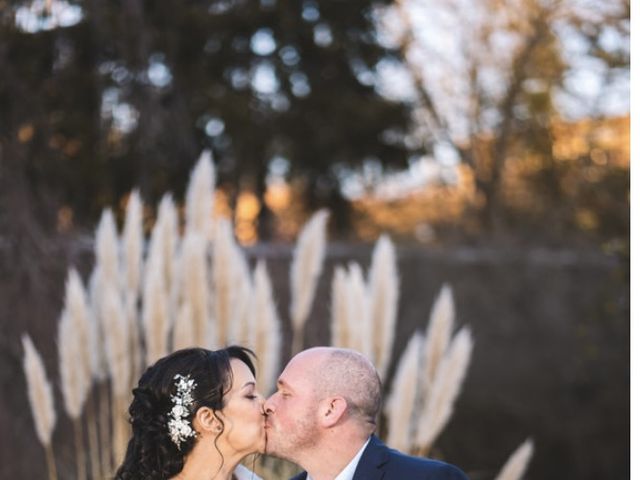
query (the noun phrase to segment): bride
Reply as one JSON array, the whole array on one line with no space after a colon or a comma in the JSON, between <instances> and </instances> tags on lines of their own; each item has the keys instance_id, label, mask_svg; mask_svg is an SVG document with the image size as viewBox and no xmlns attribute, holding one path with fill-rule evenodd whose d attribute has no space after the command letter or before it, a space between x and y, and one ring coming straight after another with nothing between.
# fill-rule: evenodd
<instances>
[{"instance_id":1,"label":"bride","mask_svg":"<svg viewBox=\"0 0 640 480\"><path fill-rule=\"evenodd\" d=\"M260 480L258 476L240 465L240 461L252 453L264 452L265 444L263 397L256 391L255 370L251 357L254 353L242 347L233 346L214 351L198 348L180 350L159 360L142 375L133 393L134 398L129 408L132 431L124 461L116 473L116 480L186 480L215 479Z\"/></svg>"}]
</instances>

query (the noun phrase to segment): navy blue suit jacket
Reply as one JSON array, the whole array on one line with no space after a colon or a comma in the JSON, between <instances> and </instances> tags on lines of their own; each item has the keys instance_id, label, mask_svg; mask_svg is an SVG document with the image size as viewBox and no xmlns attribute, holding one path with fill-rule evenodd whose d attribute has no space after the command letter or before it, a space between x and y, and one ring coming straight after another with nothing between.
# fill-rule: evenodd
<instances>
[{"instance_id":1,"label":"navy blue suit jacket","mask_svg":"<svg viewBox=\"0 0 640 480\"><path fill-rule=\"evenodd\" d=\"M468 480L465 474L458 468L443 462L417 457L409 456L388 447L376 436L372 436L359 461L354 475L353 480L461 480ZM293 480L306 480L306 471L290 479Z\"/></svg>"}]
</instances>

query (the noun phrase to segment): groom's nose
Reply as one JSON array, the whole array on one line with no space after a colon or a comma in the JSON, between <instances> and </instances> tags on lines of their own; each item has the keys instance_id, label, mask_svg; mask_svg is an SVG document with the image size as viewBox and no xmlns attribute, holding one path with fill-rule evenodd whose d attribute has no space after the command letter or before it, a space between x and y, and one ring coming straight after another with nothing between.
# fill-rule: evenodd
<instances>
[{"instance_id":1,"label":"groom's nose","mask_svg":"<svg viewBox=\"0 0 640 480\"><path fill-rule=\"evenodd\" d=\"M270 415L274 413L274 403L273 399L274 395L271 395L270 397L266 399L263 405L263 408L266 415Z\"/></svg>"}]
</instances>

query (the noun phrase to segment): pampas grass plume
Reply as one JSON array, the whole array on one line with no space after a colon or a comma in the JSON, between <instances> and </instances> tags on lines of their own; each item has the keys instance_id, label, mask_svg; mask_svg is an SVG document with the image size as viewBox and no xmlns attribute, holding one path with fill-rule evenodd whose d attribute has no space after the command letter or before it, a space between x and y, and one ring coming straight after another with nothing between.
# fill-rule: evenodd
<instances>
[{"instance_id":1,"label":"pampas grass plume","mask_svg":"<svg viewBox=\"0 0 640 480\"><path fill-rule=\"evenodd\" d=\"M215 172L211 152L206 149L201 155L191 175L187 190L186 199L186 229L188 232L199 233L209 240L212 240L213 229L214 190L215 180Z\"/></svg>"},{"instance_id":2,"label":"pampas grass plume","mask_svg":"<svg viewBox=\"0 0 640 480\"><path fill-rule=\"evenodd\" d=\"M110 209L104 209L96 231L96 244L95 248L96 254L96 264L100 267L102 278L106 281L114 283L118 281L119 275L119 268L120 262L118 248L118 237L117 230L113 214Z\"/></svg>"},{"instance_id":3,"label":"pampas grass plume","mask_svg":"<svg viewBox=\"0 0 640 480\"><path fill-rule=\"evenodd\" d=\"M432 387L426 400L426 405L421 411L418 423L417 446L423 451L428 450L447 423L453 412L453 407L459 393L467 371L473 347L473 340L469 329L465 327L458 332L437 369Z\"/></svg>"},{"instance_id":4,"label":"pampas grass plume","mask_svg":"<svg viewBox=\"0 0 640 480\"><path fill-rule=\"evenodd\" d=\"M399 361L396 373L393 381L390 395L386 404L387 423L389 427L387 442L389 446L403 452L409 453L412 443L412 437L415 430L415 411L420 364L420 350L423 339L420 333L416 331L411 338Z\"/></svg>"},{"instance_id":5,"label":"pampas grass plume","mask_svg":"<svg viewBox=\"0 0 640 480\"><path fill-rule=\"evenodd\" d=\"M155 226L152 232L152 241L154 233L157 237L156 243L159 244L157 248L162 251L157 254L162 258L163 280L163 285L166 290L169 328L173 327L173 323L177 320L179 313L179 283L177 280L178 263L180 259L178 252L178 246L180 239L178 228L178 214L173 200L171 194L164 194L158 208L158 214Z\"/></svg>"},{"instance_id":6,"label":"pampas grass plume","mask_svg":"<svg viewBox=\"0 0 640 480\"><path fill-rule=\"evenodd\" d=\"M189 304L194 321L194 334L198 346L211 347L214 340L212 336L213 332L209 325L210 313L210 302L209 295L210 289L207 271L207 241L200 233L188 232L181 245L181 263L182 301Z\"/></svg>"},{"instance_id":7,"label":"pampas grass plume","mask_svg":"<svg viewBox=\"0 0 640 480\"><path fill-rule=\"evenodd\" d=\"M169 351L169 334L171 327L171 319L175 317L177 309L176 305L177 299L176 290L171 286L174 280L175 258L175 244L177 237L177 218L175 208L170 195L164 195L158 208L158 217L152 230L144 270L144 277L142 307L142 323L144 332L146 349L146 357L145 364L150 365Z\"/></svg>"},{"instance_id":8,"label":"pampas grass plume","mask_svg":"<svg viewBox=\"0 0 640 480\"><path fill-rule=\"evenodd\" d=\"M28 396L35 423L36 431L39 441L45 446L50 446L52 433L56 423L56 415L51 384L47 378L44 364L31 339L27 334L22 334L22 342L24 350L23 365L24 370L27 381Z\"/></svg>"},{"instance_id":9,"label":"pampas grass plume","mask_svg":"<svg viewBox=\"0 0 640 480\"><path fill-rule=\"evenodd\" d=\"M113 456L115 463L122 462L130 430L126 417L126 406L131 384L132 365L130 351L130 331L123 302L117 289L107 285L101 303L101 313L104 339L106 344L107 362L111 380L112 406L112 420L113 428L112 432Z\"/></svg>"},{"instance_id":10,"label":"pampas grass plume","mask_svg":"<svg viewBox=\"0 0 640 480\"><path fill-rule=\"evenodd\" d=\"M143 259L143 245L144 241L143 220L143 206L138 191L134 190L130 195L127 204L125 220L121 240L121 253L123 262L122 267L121 290L124 296L126 314L129 331L129 337L132 372L130 376L132 381L138 378L143 361L141 347L141 337L138 307L138 301L140 294Z\"/></svg>"},{"instance_id":11,"label":"pampas grass plume","mask_svg":"<svg viewBox=\"0 0 640 480\"><path fill-rule=\"evenodd\" d=\"M82 429L80 418L86 402L91 384L91 373L83 356L80 339L75 329L71 317L67 311L63 309L58 326L58 349L59 367L64 408L68 415L73 420L75 437L76 470L77 478L82 479L86 478L86 466L85 451L82 439Z\"/></svg>"},{"instance_id":12,"label":"pampas grass plume","mask_svg":"<svg viewBox=\"0 0 640 480\"><path fill-rule=\"evenodd\" d=\"M254 326L253 330L254 334L253 346L260 363L260 371L257 379L259 391L266 394L273 390L279 371L281 347L281 330L276 306L273 297L271 282L265 262L262 260L257 263L254 273L254 306L253 310Z\"/></svg>"},{"instance_id":13,"label":"pampas grass plume","mask_svg":"<svg viewBox=\"0 0 640 480\"><path fill-rule=\"evenodd\" d=\"M217 328L217 335L221 342L225 342L230 336L234 314L234 309L238 307L235 303L236 284L234 286L236 254L234 250L234 243L232 227L229 220L222 219L217 222L214 238L214 249L212 259L215 317Z\"/></svg>"},{"instance_id":14,"label":"pampas grass plume","mask_svg":"<svg viewBox=\"0 0 640 480\"><path fill-rule=\"evenodd\" d=\"M449 345L452 333L455 313L452 291L448 284L444 284L435 301L431 312L429 325L427 330L424 348L426 385L427 389L433 383L436 371Z\"/></svg>"},{"instance_id":15,"label":"pampas grass plume","mask_svg":"<svg viewBox=\"0 0 640 480\"><path fill-rule=\"evenodd\" d=\"M81 415L90 393L93 375L91 345L93 332L87 296L78 273L74 269L70 269L67 279L65 291L65 304L58 327L58 347L59 367L65 410L73 421L75 434L76 468L77 477L81 479L86 477L85 451L82 439ZM94 477L99 475L99 450L93 417L89 422L92 473Z\"/></svg>"},{"instance_id":16,"label":"pampas grass plume","mask_svg":"<svg viewBox=\"0 0 640 480\"><path fill-rule=\"evenodd\" d=\"M230 343L244 343L250 341L255 334L256 320L251 308L251 302L246 300L254 297L253 287L253 283L248 263L242 249L234 242L233 249L233 271L234 299L228 341Z\"/></svg>"},{"instance_id":17,"label":"pampas grass plume","mask_svg":"<svg viewBox=\"0 0 640 480\"><path fill-rule=\"evenodd\" d=\"M125 292L134 298L137 297L140 287L142 264L142 255L144 235L143 228L143 206L138 191L134 190L130 195L127 204L125 220L122 236L122 249L124 262Z\"/></svg>"},{"instance_id":18,"label":"pampas grass plume","mask_svg":"<svg viewBox=\"0 0 640 480\"><path fill-rule=\"evenodd\" d=\"M149 259L145 269L145 276L143 298L143 307L142 318L145 334L146 356L146 365L151 365L158 359L167 354L168 348L168 336L170 326L168 312L168 298L166 289L164 283L163 266L162 259L160 252Z\"/></svg>"},{"instance_id":19,"label":"pampas grass plume","mask_svg":"<svg viewBox=\"0 0 640 480\"><path fill-rule=\"evenodd\" d=\"M178 310L178 314L174 323L173 336L173 350L178 350L195 346L198 342L195 333L195 328L193 316L191 308L188 303L183 303Z\"/></svg>"},{"instance_id":20,"label":"pampas grass plume","mask_svg":"<svg viewBox=\"0 0 640 480\"><path fill-rule=\"evenodd\" d=\"M212 261L215 314L218 330L218 338L224 343L246 343L251 335L253 320L251 314L250 302L245 300L252 297L252 283L250 270L243 251L236 243L230 221L223 219L218 222L215 235L214 251Z\"/></svg>"},{"instance_id":21,"label":"pampas grass plume","mask_svg":"<svg viewBox=\"0 0 640 480\"><path fill-rule=\"evenodd\" d=\"M523 477L534 451L533 441L531 439L527 439L509 458L496 478L496 480L519 480Z\"/></svg>"},{"instance_id":22,"label":"pampas grass plume","mask_svg":"<svg viewBox=\"0 0 640 480\"><path fill-rule=\"evenodd\" d=\"M169 293L174 282L175 270L175 260L177 247L179 238L178 229L178 217L175 205L170 194L165 194L162 198L158 208L158 214L151 241L153 242L154 234L157 238L156 243L161 251L159 254L162 258L164 281L165 286Z\"/></svg>"},{"instance_id":23,"label":"pampas grass plume","mask_svg":"<svg viewBox=\"0 0 640 480\"><path fill-rule=\"evenodd\" d=\"M118 245L118 236L114 218L111 210L105 208L96 232L96 267L97 273L94 282L95 305L98 309L97 313L99 325L99 338L104 338L106 363L108 372L113 375L113 356L109 351L110 345L122 338L126 339L125 343L113 347L125 353L121 354L126 357L127 368L131 367L129 360L129 346L130 330L125 311L119 295L120 289L120 261ZM130 380L130 373L113 380L117 384L123 378ZM111 341L115 335L117 340ZM126 361L118 358L118 362ZM122 315L119 314L122 308Z\"/></svg>"},{"instance_id":24,"label":"pampas grass plume","mask_svg":"<svg viewBox=\"0 0 640 480\"><path fill-rule=\"evenodd\" d=\"M388 236L384 235L379 238L374 249L369 281L369 291L372 332L373 351L372 356L375 365L383 380L389 365L394 338L396 321L399 290L399 279L397 271L395 249Z\"/></svg>"},{"instance_id":25,"label":"pampas grass plume","mask_svg":"<svg viewBox=\"0 0 640 480\"><path fill-rule=\"evenodd\" d=\"M88 297L83 285L80 276L74 268L69 270L65 287L65 292L64 309L69 317L72 331L77 343L79 360L89 376L93 376L92 361L91 342L92 328L90 307Z\"/></svg>"},{"instance_id":26,"label":"pampas grass plume","mask_svg":"<svg viewBox=\"0 0 640 480\"><path fill-rule=\"evenodd\" d=\"M83 345L69 313L63 309L58 326L58 345L59 367L64 404L65 410L71 419L78 419L82 412L91 384L91 377L82 350Z\"/></svg>"},{"instance_id":27,"label":"pampas grass plume","mask_svg":"<svg viewBox=\"0 0 640 480\"><path fill-rule=\"evenodd\" d=\"M129 332L126 318L126 314L122 300L117 290L108 286L105 290L101 305L101 313L104 339L106 347L107 360L107 364L112 383L113 393L118 396L124 396L128 394L130 383L130 353L128 349L129 343Z\"/></svg>"},{"instance_id":28,"label":"pampas grass plume","mask_svg":"<svg viewBox=\"0 0 640 480\"><path fill-rule=\"evenodd\" d=\"M108 372L105 347L103 340L101 316L102 282L102 274L99 266L95 266L90 276L88 287L89 313L89 340L91 359L90 365L93 377L96 381L101 382L107 378Z\"/></svg>"},{"instance_id":29,"label":"pampas grass plume","mask_svg":"<svg viewBox=\"0 0 640 480\"><path fill-rule=\"evenodd\" d=\"M332 317L331 326L332 346L347 348L350 344L349 337L349 286L347 280L347 273L343 266L335 266L332 282L331 313Z\"/></svg>"},{"instance_id":30,"label":"pampas grass plume","mask_svg":"<svg viewBox=\"0 0 640 480\"><path fill-rule=\"evenodd\" d=\"M348 321L349 337L349 343L348 347L359 351L371 360L373 350L371 316L370 303L362 269L356 262L350 262L348 266L347 276L348 288L348 303L349 317Z\"/></svg>"},{"instance_id":31,"label":"pampas grass plume","mask_svg":"<svg viewBox=\"0 0 640 480\"><path fill-rule=\"evenodd\" d=\"M326 245L326 227L329 215L328 210L320 210L314 214L301 230L293 256L293 260L290 272L291 294L291 301L290 312L294 335L293 354L303 348L303 333L304 325L309 314L322 266Z\"/></svg>"}]
</instances>

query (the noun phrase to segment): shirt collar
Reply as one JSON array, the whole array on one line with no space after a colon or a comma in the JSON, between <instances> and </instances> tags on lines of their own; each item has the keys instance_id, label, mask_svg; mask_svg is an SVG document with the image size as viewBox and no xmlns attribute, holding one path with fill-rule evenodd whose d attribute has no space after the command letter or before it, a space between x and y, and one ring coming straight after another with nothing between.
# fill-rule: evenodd
<instances>
[{"instance_id":1,"label":"shirt collar","mask_svg":"<svg viewBox=\"0 0 640 480\"><path fill-rule=\"evenodd\" d=\"M365 449L369 443L371 437L369 437L347 466L336 476L334 480L352 480L356 470L358 464L360 459L363 454ZM306 480L313 480L311 476L307 473Z\"/></svg>"}]
</instances>

